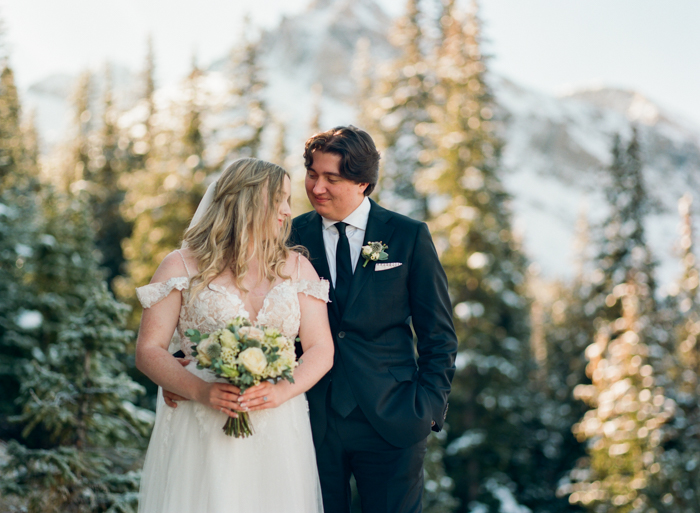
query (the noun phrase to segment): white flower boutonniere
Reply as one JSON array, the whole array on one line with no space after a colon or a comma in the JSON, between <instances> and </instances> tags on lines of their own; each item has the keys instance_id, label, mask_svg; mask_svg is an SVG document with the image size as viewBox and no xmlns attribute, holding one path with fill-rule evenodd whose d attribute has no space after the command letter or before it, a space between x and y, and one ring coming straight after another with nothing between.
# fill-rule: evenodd
<instances>
[{"instance_id":1,"label":"white flower boutonniere","mask_svg":"<svg viewBox=\"0 0 700 513\"><path fill-rule=\"evenodd\" d=\"M389 247L380 241L378 242L368 242L366 246L362 246L362 256L365 260L363 267L365 267L369 261L382 261L388 259L388 255L385 251Z\"/></svg>"}]
</instances>

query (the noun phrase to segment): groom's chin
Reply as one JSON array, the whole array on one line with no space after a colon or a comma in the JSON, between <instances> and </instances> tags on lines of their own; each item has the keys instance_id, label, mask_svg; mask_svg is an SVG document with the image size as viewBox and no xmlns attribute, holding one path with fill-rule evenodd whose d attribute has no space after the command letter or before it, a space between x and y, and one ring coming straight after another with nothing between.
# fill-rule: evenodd
<instances>
[{"instance_id":1,"label":"groom's chin","mask_svg":"<svg viewBox=\"0 0 700 513\"><path fill-rule=\"evenodd\" d=\"M330 205L330 199L324 202L320 202L314 199L315 200L310 200L311 205L318 214L325 217L331 212Z\"/></svg>"}]
</instances>

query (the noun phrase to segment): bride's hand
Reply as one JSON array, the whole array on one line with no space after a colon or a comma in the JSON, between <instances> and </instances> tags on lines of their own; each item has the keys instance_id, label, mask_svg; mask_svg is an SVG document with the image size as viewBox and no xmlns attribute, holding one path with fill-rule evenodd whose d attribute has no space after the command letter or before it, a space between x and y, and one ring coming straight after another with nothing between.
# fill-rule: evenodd
<instances>
[{"instance_id":1,"label":"bride's hand","mask_svg":"<svg viewBox=\"0 0 700 513\"><path fill-rule=\"evenodd\" d=\"M266 381L258 385L250 388L240 395L238 400L242 408L248 411L252 411L278 407L290 398L285 393L285 382L280 381L276 385Z\"/></svg>"},{"instance_id":2,"label":"bride's hand","mask_svg":"<svg viewBox=\"0 0 700 513\"><path fill-rule=\"evenodd\" d=\"M238 401L240 392L239 388L227 383L206 383L201 391L197 400L201 403L214 409L222 412L233 418L237 417L236 411L245 411Z\"/></svg>"}]
</instances>

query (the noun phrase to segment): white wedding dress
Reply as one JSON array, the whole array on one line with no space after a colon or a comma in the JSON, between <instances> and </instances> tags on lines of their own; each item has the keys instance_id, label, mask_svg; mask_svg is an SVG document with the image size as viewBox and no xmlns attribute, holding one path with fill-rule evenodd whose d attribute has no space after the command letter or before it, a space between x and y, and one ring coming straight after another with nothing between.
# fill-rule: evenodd
<instances>
[{"instance_id":1,"label":"white wedding dress","mask_svg":"<svg viewBox=\"0 0 700 513\"><path fill-rule=\"evenodd\" d=\"M321 513L323 509L306 399L303 393L276 408L249 412L254 434L246 439L227 436L221 430L227 419L225 414L194 401L181 401L175 409L165 405L159 388L156 418L143 469L138 512L146 513ZM191 359L190 342L184 334L190 327L204 333L223 328L227 321L238 316L250 318L240 298L223 287L211 284L188 303L189 277L174 277L163 283L154 283L137 289L137 295L144 308L150 307L163 299L175 289L182 291L183 299L177 328L182 351ZM275 327L287 337L295 338L299 332L300 314L298 294L303 293L328 302L329 282L301 280L297 278L279 283L268 292L255 324ZM184 368L208 382L218 380L207 370L197 368L194 362Z\"/></svg>"}]
</instances>

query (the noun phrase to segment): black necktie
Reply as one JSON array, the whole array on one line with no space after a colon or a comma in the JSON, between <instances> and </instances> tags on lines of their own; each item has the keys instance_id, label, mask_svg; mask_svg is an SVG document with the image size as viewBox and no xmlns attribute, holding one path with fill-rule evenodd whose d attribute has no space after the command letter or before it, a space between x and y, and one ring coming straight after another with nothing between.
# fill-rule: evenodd
<instances>
[{"instance_id":1,"label":"black necktie","mask_svg":"<svg viewBox=\"0 0 700 513\"><path fill-rule=\"evenodd\" d=\"M341 318L345 310L353 274L349 243L346 233L347 223L339 222L335 224L339 234L336 250L336 264L335 297L339 307ZM335 411L345 418L357 405L352 389L342 365L338 351L336 351L334 367L332 371L331 386L331 405ZM344 338L344 334L338 336ZM336 343L340 343L340 338Z\"/></svg>"},{"instance_id":2,"label":"black necktie","mask_svg":"<svg viewBox=\"0 0 700 513\"><path fill-rule=\"evenodd\" d=\"M339 238L336 250L336 269L335 294L341 314L344 312L353 274L352 267L349 242L346 233L347 224L343 222L339 222L334 225L337 229L339 234Z\"/></svg>"}]
</instances>

